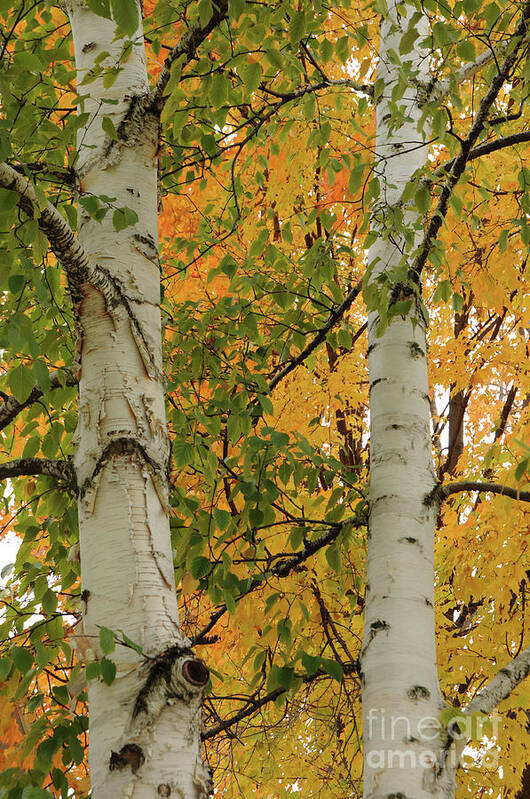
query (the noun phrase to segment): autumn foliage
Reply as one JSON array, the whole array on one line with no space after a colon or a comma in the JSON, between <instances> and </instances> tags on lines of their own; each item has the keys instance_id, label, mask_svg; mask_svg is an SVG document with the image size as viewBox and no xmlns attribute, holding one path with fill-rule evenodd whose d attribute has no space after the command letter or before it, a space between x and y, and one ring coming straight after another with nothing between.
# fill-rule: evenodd
<instances>
[{"instance_id":1,"label":"autumn foliage","mask_svg":"<svg viewBox=\"0 0 530 799\"><path fill-rule=\"evenodd\" d=\"M360 292L307 355L301 357L365 273L371 209L378 200L379 182L373 160L374 105L348 86L348 81L372 83L376 76L380 3L253 4L230 2L231 45L226 24L213 31L190 63L174 66L162 120L160 225L167 408L172 445L171 530L182 625L212 673L204 720L205 746L219 796L289 797L293 795L335 797L357 796L362 780L359 656L362 634L369 442L366 307ZM469 162L425 272L423 299L428 316L433 458L439 481L483 480L527 490L529 393L527 273L530 170L525 165L528 144L522 141ZM88 795L86 766L87 719L84 654L71 645L82 609L74 490L42 474L4 482L2 536L17 534L21 545L0 597L0 797ZM436 537L437 649L442 690L449 704L457 710L506 662L528 645L528 506L502 495L468 492L448 497L439 514ZM13 234L1 244L1 397L15 396L21 412L2 428L2 462L22 458L68 459L76 423L76 390L66 376L75 358L75 332L60 268L31 218L21 218L3 189L0 204ZM20 4L2 3L3 28L16 8L20 21L6 41L6 64L1 68L3 157L13 163L47 161L32 177L75 226L68 169L75 163L73 59L62 12L44 7L23 16ZM499 731L474 742L461 776L458 796L518 795L528 748L528 684L522 684L502 705ZM432 20L434 70L442 82L513 25L508 9L480 1L425 4ZM435 116L430 178L415 186L417 207L428 217L439 196L444 164L453 157L491 77L490 66L462 88L454 85ZM205 0L185 6L160 0L144 4L148 64L154 81L168 53L192 21L207 19L212 5ZM501 93L483 139L528 131L528 67L521 63L517 76ZM35 383L43 388L39 400L23 407ZM63 386L51 389L49 373L59 370ZM312 553L307 545L328 536Z\"/></svg>"}]
</instances>

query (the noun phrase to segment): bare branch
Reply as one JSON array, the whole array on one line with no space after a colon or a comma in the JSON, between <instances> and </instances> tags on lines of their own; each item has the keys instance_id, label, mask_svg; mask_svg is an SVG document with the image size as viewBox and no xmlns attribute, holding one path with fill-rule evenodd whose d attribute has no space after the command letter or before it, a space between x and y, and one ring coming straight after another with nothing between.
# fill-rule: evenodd
<instances>
[{"instance_id":1,"label":"bare branch","mask_svg":"<svg viewBox=\"0 0 530 799\"><path fill-rule=\"evenodd\" d=\"M482 156L487 155L510 146L530 141L530 131L523 131L501 138L486 142L472 149L468 155L467 162L474 160ZM429 180L429 182L448 173L450 173L456 159L451 160L439 166L434 172Z\"/></svg>"},{"instance_id":2,"label":"bare branch","mask_svg":"<svg viewBox=\"0 0 530 799\"><path fill-rule=\"evenodd\" d=\"M493 493L506 496L513 499L530 502L530 491L525 491L491 482L462 481L442 485L438 485L430 495L431 501L441 502L448 496L452 494L471 491L477 491L487 493Z\"/></svg>"},{"instance_id":3,"label":"bare branch","mask_svg":"<svg viewBox=\"0 0 530 799\"><path fill-rule=\"evenodd\" d=\"M331 79L327 76L322 67L318 62L306 43L301 40L300 45L306 54L309 60L318 72L322 78L324 83L329 86L346 86L360 93L373 97L374 93L374 84L367 84L347 79Z\"/></svg>"},{"instance_id":4,"label":"bare branch","mask_svg":"<svg viewBox=\"0 0 530 799\"><path fill-rule=\"evenodd\" d=\"M43 475L49 476L66 485L75 492L77 493L75 473L72 465L70 461L39 458L22 458L17 460L6 462L0 464L0 480L11 479L9 478Z\"/></svg>"},{"instance_id":5,"label":"bare branch","mask_svg":"<svg viewBox=\"0 0 530 799\"><path fill-rule=\"evenodd\" d=\"M223 732L254 713L263 706L273 701L286 692L286 688L280 687L265 695L252 701L240 711L236 713L232 716L218 723L207 728L201 735L202 740L208 740ZM304 676L296 675L301 679L303 684L307 685L318 679L327 678L331 677L325 672L319 670L313 674ZM358 661L351 663L341 664L345 676L358 673Z\"/></svg>"},{"instance_id":6,"label":"bare branch","mask_svg":"<svg viewBox=\"0 0 530 799\"><path fill-rule=\"evenodd\" d=\"M27 398L22 402L17 401L13 396L7 396L0 407L0 430L3 429L13 421L20 412L40 399L44 393L41 387L36 385ZM50 389L59 389L64 387L77 385L78 379L70 369L61 369L50 373Z\"/></svg>"},{"instance_id":7,"label":"bare branch","mask_svg":"<svg viewBox=\"0 0 530 799\"><path fill-rule=\"evenodd\" d=\"M367 513L365 509L353 517L331 525L328 531L314 539L306 542L303 549L286 558L280 559L258 578L252 580L248 589L239 596L239 601L262 585L267 577L286 577L299 565L321 549L335 541L344 528L348 526L359 527L367 525ZM221 605L211 616L209 621L192 640L192 646L203 640L227 611L227 605Z\"/></svg>"},{"instance_id":8,"label":"bare branch","mask_svg":"<svg viewBox=\"0 0 530 799\"><path fill-rule=\"evenodd\" d=\"M321 328L311 342L270 381L269 388L272 391L278 384L282 380L299 365L305 361L319 345L323 342L330 331L344 315L359 294L362 288L362 280L360 280L348 293L341 304L332 311L326 324ZM358 334L360 334L366 327L364 324Z\"/></svg>"},{"instance_id":9,"label":"bare branch","mask_svg":"<svg viewBox=\"0 0 530 799\"><path fill-rule=\"evenodd\" d=\"M228 0L214 0L212 16L206 24L202 26L199 21L190 27L165 59L163 67L156 84L146 99L144 107L160 113L165 102L163 95L170 78L172 65L184 55L184 63L189 63L196 55L197 49L208 36L228 15Z\"/></svg>"},{"instance_id":10,"label":"bare branch","mask_svg":"<svg viewBox=\"0 0 530 799\"><path fill-rule=\"evenodd\" d=\"M520 48L528 32L528 27L530 16L530 3L526 2L524 6L521 20L509 42L512 46L509 54L505 59L497 74L493 79L489 88L481 102L474 121L466 137L462 142L459 153L454 160L441 192L437 206L427 226L422 243L412 266L409 271L409 278L418 283L427 260L431 249L441 227L449 206L449 200L455 187L463 173L467 164L471 150L486 125L488 114L502 87L508 78L517 60Z\"/></svg>"},{"instance_id":11,"label":"bare branch","mask_svg":"<svg viewBox=\"0 0 530 799\"><path fill-rule=\"evenodd\" d=\"M518 387L513 383L509 391L502 409L500 417L499 425L495 431L495 442L504 434L509 416L513 406Z\"/></svg>"}]
</instances>

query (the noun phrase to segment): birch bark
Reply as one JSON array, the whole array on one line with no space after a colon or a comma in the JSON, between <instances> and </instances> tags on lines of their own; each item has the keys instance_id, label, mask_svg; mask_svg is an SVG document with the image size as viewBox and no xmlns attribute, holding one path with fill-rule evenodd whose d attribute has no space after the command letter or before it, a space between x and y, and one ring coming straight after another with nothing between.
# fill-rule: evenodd
<instances>
[{"instance_id":1,"label":"birch bark","mask_svg":"<svg viewBox=\"0 0 530 799\"><path fill-rule=\"evenodd\" d=\"M365 796L369 799L388 797L422 799L437 794L434 777L440 745L438 720L442 701L437 674L434 621L434 509L423 502L435 484L431 447L425 323L414 301L409 312L393 317L383 333L378 336L379 312L371 311L368 319L370 388L371 444L370 508L365 629L361 659L363 688ZM427 163L426 128L418 129L422 112L415 81L428 82L428 58L419 45L427 33L427 18L407 5L391 2L382 24L378 76L385 88L377 106L375 161L381 187L380 198L373 214L372 229L379 235L368 256L373 268L369 282L378 283L386 274L392 283L392 301L414 300L406 284L407 259L422 238L422 216L412 207L404 207L401 198L406 182ZM411 53L399 56L402 37L411 25L419 33ZM411 237L395 236L397 214L403 214L403 230L412 231ZM401 98L398 93L400 79L409 86ZM392 272L402 263L405 280ZM401 125L395 125L401 109Z\"/></svg>"},{"instance_id":2,"label":"birch bark","mask_svg":"<svg viewBox=\"0 0 530 799\"><path fill-rule=\"evenodd\" d=\"M82 0L72 0L68 6L73 36L80 98L78 111L89 115L79 130L77 163L80 198L105 196L111 208L101 222L93 220L79 204L78 237L99 277L97 284L83 283L75 300L79 335L79 420L74 463L79 487L80 540L84 610L84 646L88 646L88 659L102 660L98 634L103 626L126 636L142 648L142 653L118 643L111 656L117 666L116 679L108 686L102 679L89 681L90 739L89 759L93 798L176 796L180 799L198 799L210 793L210 776L202 761L200 747L200 700L209 672L196 660L179 627L169 527L167 473L170 451L165 416L161 350L160 287L157 227L157 170L158 120L148 114L139 130L127 129L127 137L111 141L101 125L107 116L117 131L136 100L149 92L142 30L135 33L129 55L121 57L125 38L117 36L114 22L94 14ZM102 64L121 66L115 82L106 89L102 76L83 86L82 82L106 51ZM137 222L119 231L113 223L114 211L127 208L137 213Z\"/></svg>"}]
</instances>

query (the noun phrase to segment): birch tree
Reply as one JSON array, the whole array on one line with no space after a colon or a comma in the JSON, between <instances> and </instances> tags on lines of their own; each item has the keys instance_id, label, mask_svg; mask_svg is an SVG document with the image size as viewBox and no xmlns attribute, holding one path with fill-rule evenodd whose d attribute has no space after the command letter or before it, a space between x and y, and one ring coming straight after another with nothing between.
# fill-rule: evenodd
<instances>
[{"instance_id":1,"label":"birch tree","mask_svg":"<svg viewBox=\"0 0 530 799\"><path fill-rule=\"evenodd\" d=\"M212 794L278 796L454 797L506 782L508 792L521 783L523 763L516 763L525 731L523 683L530 669L523 616L528 593L524 427L528 411L524 356L527 314L523 299L530 208L526 167L529 3L417 2L254 4L237 0L193 3L68 0L60 9L47 2L0 4L3 20L0 206L4 211L2 293L4 371L1 416L5 527L23 538L3 598L1 679L7 722L0 788L4 796L178 796L197 799ZM477 778L464 769L471 738L476 758L505 746L494 771ZM481 726L503 701L512 736ZM501 163L516 172L516 182L494 172Z\"/></svg>"}]
</instances>

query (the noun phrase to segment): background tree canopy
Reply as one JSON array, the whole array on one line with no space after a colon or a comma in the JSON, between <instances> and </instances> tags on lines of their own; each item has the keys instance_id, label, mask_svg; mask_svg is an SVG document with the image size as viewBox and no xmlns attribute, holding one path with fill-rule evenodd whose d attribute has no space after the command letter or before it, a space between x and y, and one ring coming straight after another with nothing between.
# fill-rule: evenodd
<instances>
[{"instance_id":1,"label":"background tree canopy","mask_svg":"<svg viewBox=\"0 0 530 799\"><path fill-rule=\"evenodd\" d=\"M348 797L362 794L361 659L369 508L370 442L367 312L378 314L380 336L406 318L427 328L432 453L440 503L435 532L435 611L438 666L446 724L506 664L528 648L528 416L529 412L527 267L530 226L529 116L528 3L479 0L277 2L146 0L142 12L150 93L123 95L120 82L141 43L137 2L86 0L88 14L117 24L112 53L98 47L80 81L69 15L81 2L0 0L0 291L2 536L14 531L20 540L15 562L4 567L0 609L0 798L89 795L87 681L113 688L118 651L140 647L110 616L95 644L79 631L86 603L80 575L77 501L84 489L73 461L84 331L78 312L77 264L60 235L89 229L97 259L112 237L133 236L132 249L160 269L164 381L171 451L168 512L181 627L212 675L204 698L202 739L218 797ZM458 796L528 796L528 683L521 682L501 704L502 722L471 743L459 774ZM427 163L406 179L399 204L388 202L387 160L376 152L376 108L388 103L387 128L395 138L407 121L409 92L416 97ZM131 201L112 171L125 150L133 151L150 116L161 122L156 134L160 247L143 229L132 191L142 191L131 165ZM390 7L406 21L397 49L384 51L393 82L380 76L380 26ZM379 240L398 248L422 276L422 288L399 259L375 281L370 253ZM108 194L94 187L82 141L96 129L94 158L105 152ZM418 79L413 55L428 65L429 82ZM492 88L509 58L511 66L492 97ZM413 155L405 140L394 153ZM109 410L103 400L96 426Z\"/></svg>"}]
</instances>

